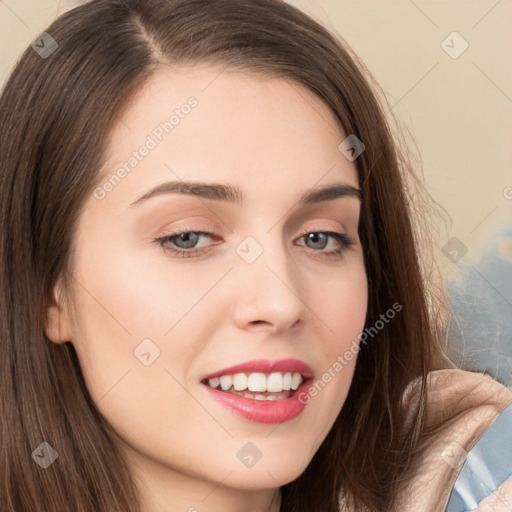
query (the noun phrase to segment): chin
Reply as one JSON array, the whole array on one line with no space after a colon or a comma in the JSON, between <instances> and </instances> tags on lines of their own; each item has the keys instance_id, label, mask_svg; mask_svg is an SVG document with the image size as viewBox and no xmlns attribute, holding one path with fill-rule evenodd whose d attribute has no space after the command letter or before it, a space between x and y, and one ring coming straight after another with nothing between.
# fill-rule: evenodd
<instances>
[{"instance_id":1,"label":"chin","mask_svg":"<svg viewBox=\"0 0 512 512\"><path fill-rule=\"evenodd\" d=\"M252 467L244 467L244 463L236 464L234 468L232 464L226 464L225 472L233 471L225 483L234 488L249 490L265 489L279 487L289 483L298 478L306 469L312 458L310 452L306 450L301 451L297 450L288 450L288 453L282 454L278 450L266 449L262 447L262 451L261 458L255 462L252 462Z\"/></svg>"}]
</instances>

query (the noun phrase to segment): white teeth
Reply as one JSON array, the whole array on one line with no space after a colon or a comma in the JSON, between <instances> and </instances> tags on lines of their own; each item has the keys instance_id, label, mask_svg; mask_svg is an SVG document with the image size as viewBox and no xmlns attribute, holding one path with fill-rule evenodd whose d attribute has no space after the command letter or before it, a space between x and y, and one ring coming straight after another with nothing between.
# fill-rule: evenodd
<instances>
[{"instance_id":1,"label":"white teeth","mask_svg":"<svg viewBox=\"0 0 512 512\"><path fill-rule=\"evenodd\" d=\"M244 373L238 373L233 376L233 385L234 389L239 391L243 390L247 388L248 380L247 375Z\"/></svg>"},{"instance_id":2,"label":"white teeth","mask_svg":"<svg viewBox=\"0 0 512 512\"><path fill-rule=\"evenodd\" d=\"M302 382L302 378L300 374L298 373L294 373L292 377L292 381L291 386L292 390L297 390L301 383Z\"/></svg>"},{"instance_id":3,"label":"white teeth","mask_svg":"<svg viewBox=\"0 0 512 512\"><path fill-rule=\"evenodd\" d=\"M283 389L282 382L283 384L283 377L281 373L271 373L267 379L267 391L274 392L281 392Z\"/></svg>"},{"instance_id":4,"label":"white teeth","mask_svg":"<svg viewBox=\"0 0 512 512\"><path fill-rule=\"evenodd\" d=\"M233 377L230 375L224 375L220 377L220 384L223 391L227 391L232 385L233 381Z\"/></svg>"},{"instance_id":5,"label":"white teeth","mask_svg":"<svg viewBox=\"0 0 512 512\"><path fill-rule=\"evenodd\" d=\"M213 388L218 388L219 384L223 391L228 391L232 386L235 391L267 392L278 393L284 391L297 390L304 380L300 373L296 373L288 372L284 373L280 372L274 372L267 375L261 372L248 373L239 373L232 375L224 375L210 379L208 381L209 386Z\"/></svg>"},{"instance_id":6,"label":"white teeth","mask_svg":"<svg viewBox=\"0 0 512 512\"><path fill-rule=\"evenodd\" d=\"M210 387L214 388L218 387L219 383L220 383L220 379L217 377L213 378L208 380L209 384Z\"/></svg>"},{"instance_id":7,"label":"white teeth","mask_svg":"<svg viewBox=\"0 0 512 512\"><path fill-rule=\"evenodd\" d=\"M247 388L251 391L256 392L258 391L263 392L267 391L267 381L266 377L264 373L251 373L248 378Z\"/></svg>"},{"instance_id":8,"label":"white teeth","mask_svg":"<svg viewBox=\"0 0 512 512\"><path fill-rule=\"evenodd\" d=\"M247 391L238 391L232 390L228 393L238 395L243 397L248 398L255 400L265 400L270 401L286 399L291 396L291 392L287 392L285 391L280 393L264 394L254 394Z\"/></svg>"},{"instance_id":9,"label":"white teeth","mask_svg":"<svg viewBox=\"0 0 512 512\"><path fill-rule=\"evenodd\" d=\"M284 374L283 379L283 390L290 390L291 388L292 378L292 374L289 372L288 372Z\"/></svg>"}]
</instances>

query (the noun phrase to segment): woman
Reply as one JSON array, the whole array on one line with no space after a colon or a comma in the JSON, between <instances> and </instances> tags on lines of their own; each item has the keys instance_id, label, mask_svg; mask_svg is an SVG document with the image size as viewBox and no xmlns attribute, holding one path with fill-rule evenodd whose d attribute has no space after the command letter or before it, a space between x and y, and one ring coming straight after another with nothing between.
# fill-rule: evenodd
<instances>
[{"instance_id":1,"label":"woman","mask_svg":"<svg viewBox=\"0 0 512 512\"><path fill-rule=\"evenodd\" d=\"M440 291L426 289L428 241L412 221L415 212L409 200L418 184L397 144L361 63L331 34L296 8L278 0L94 0L61 16L26 50L7 83L0 100L2 257L2 487L0 503L5 511L231 511L445 510L464 457L512 400L512 393L488 376L453 369L443 348L447 307ZM414 196L414 208L421 210L420 195Z\"/></svg>"}]
</instances>

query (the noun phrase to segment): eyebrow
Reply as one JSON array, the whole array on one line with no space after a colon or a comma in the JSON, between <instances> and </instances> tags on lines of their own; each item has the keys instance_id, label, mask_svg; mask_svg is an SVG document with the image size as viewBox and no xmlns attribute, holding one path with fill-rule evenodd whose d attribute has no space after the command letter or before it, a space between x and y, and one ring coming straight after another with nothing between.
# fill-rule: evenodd
<instances>
[{"instance_id":1,"label":"eyebrow","mask_svg":"<svg viewBox=\"0 0 512 512\"><path fill-rule=\"evenodd\" d=\"M189 195L205 199L219 201L225 201L244 206L246 201L245 195L241 189L235 186L218 183L193 181L172 181L163 183L150 190L129 206L135 206L141 204L151 198L165 194L174 193ZM360 189L345 183L336 183L326 186L314 188L306 191L299 200L299 206L305 206L311 204L332 200L344 197L354 197L362 201L363 197Z\"/></svg>"}]
</instances>

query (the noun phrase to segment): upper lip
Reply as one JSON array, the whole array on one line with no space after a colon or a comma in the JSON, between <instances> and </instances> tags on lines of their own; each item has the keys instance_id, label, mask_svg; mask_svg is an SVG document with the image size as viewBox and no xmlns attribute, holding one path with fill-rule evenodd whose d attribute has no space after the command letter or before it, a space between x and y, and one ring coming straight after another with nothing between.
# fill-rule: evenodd
<instances>
[{"instance_id":1,"label":"upper lip","mask_svg":"<svg viewBox=\"0 0 512 512\"><path fill-rule=\"evenodd\" d=\"M243 372L248 373L259 372L267 374L274 372L286 372L299 373L305 378L311 378L314 374L312 368L304 362L293 358L286 359L278 360L275 361L263 359L249 361L214 372L204 376L202 380L206 380L225 375L230 375Z\"/></svg>"}]
</instances>

